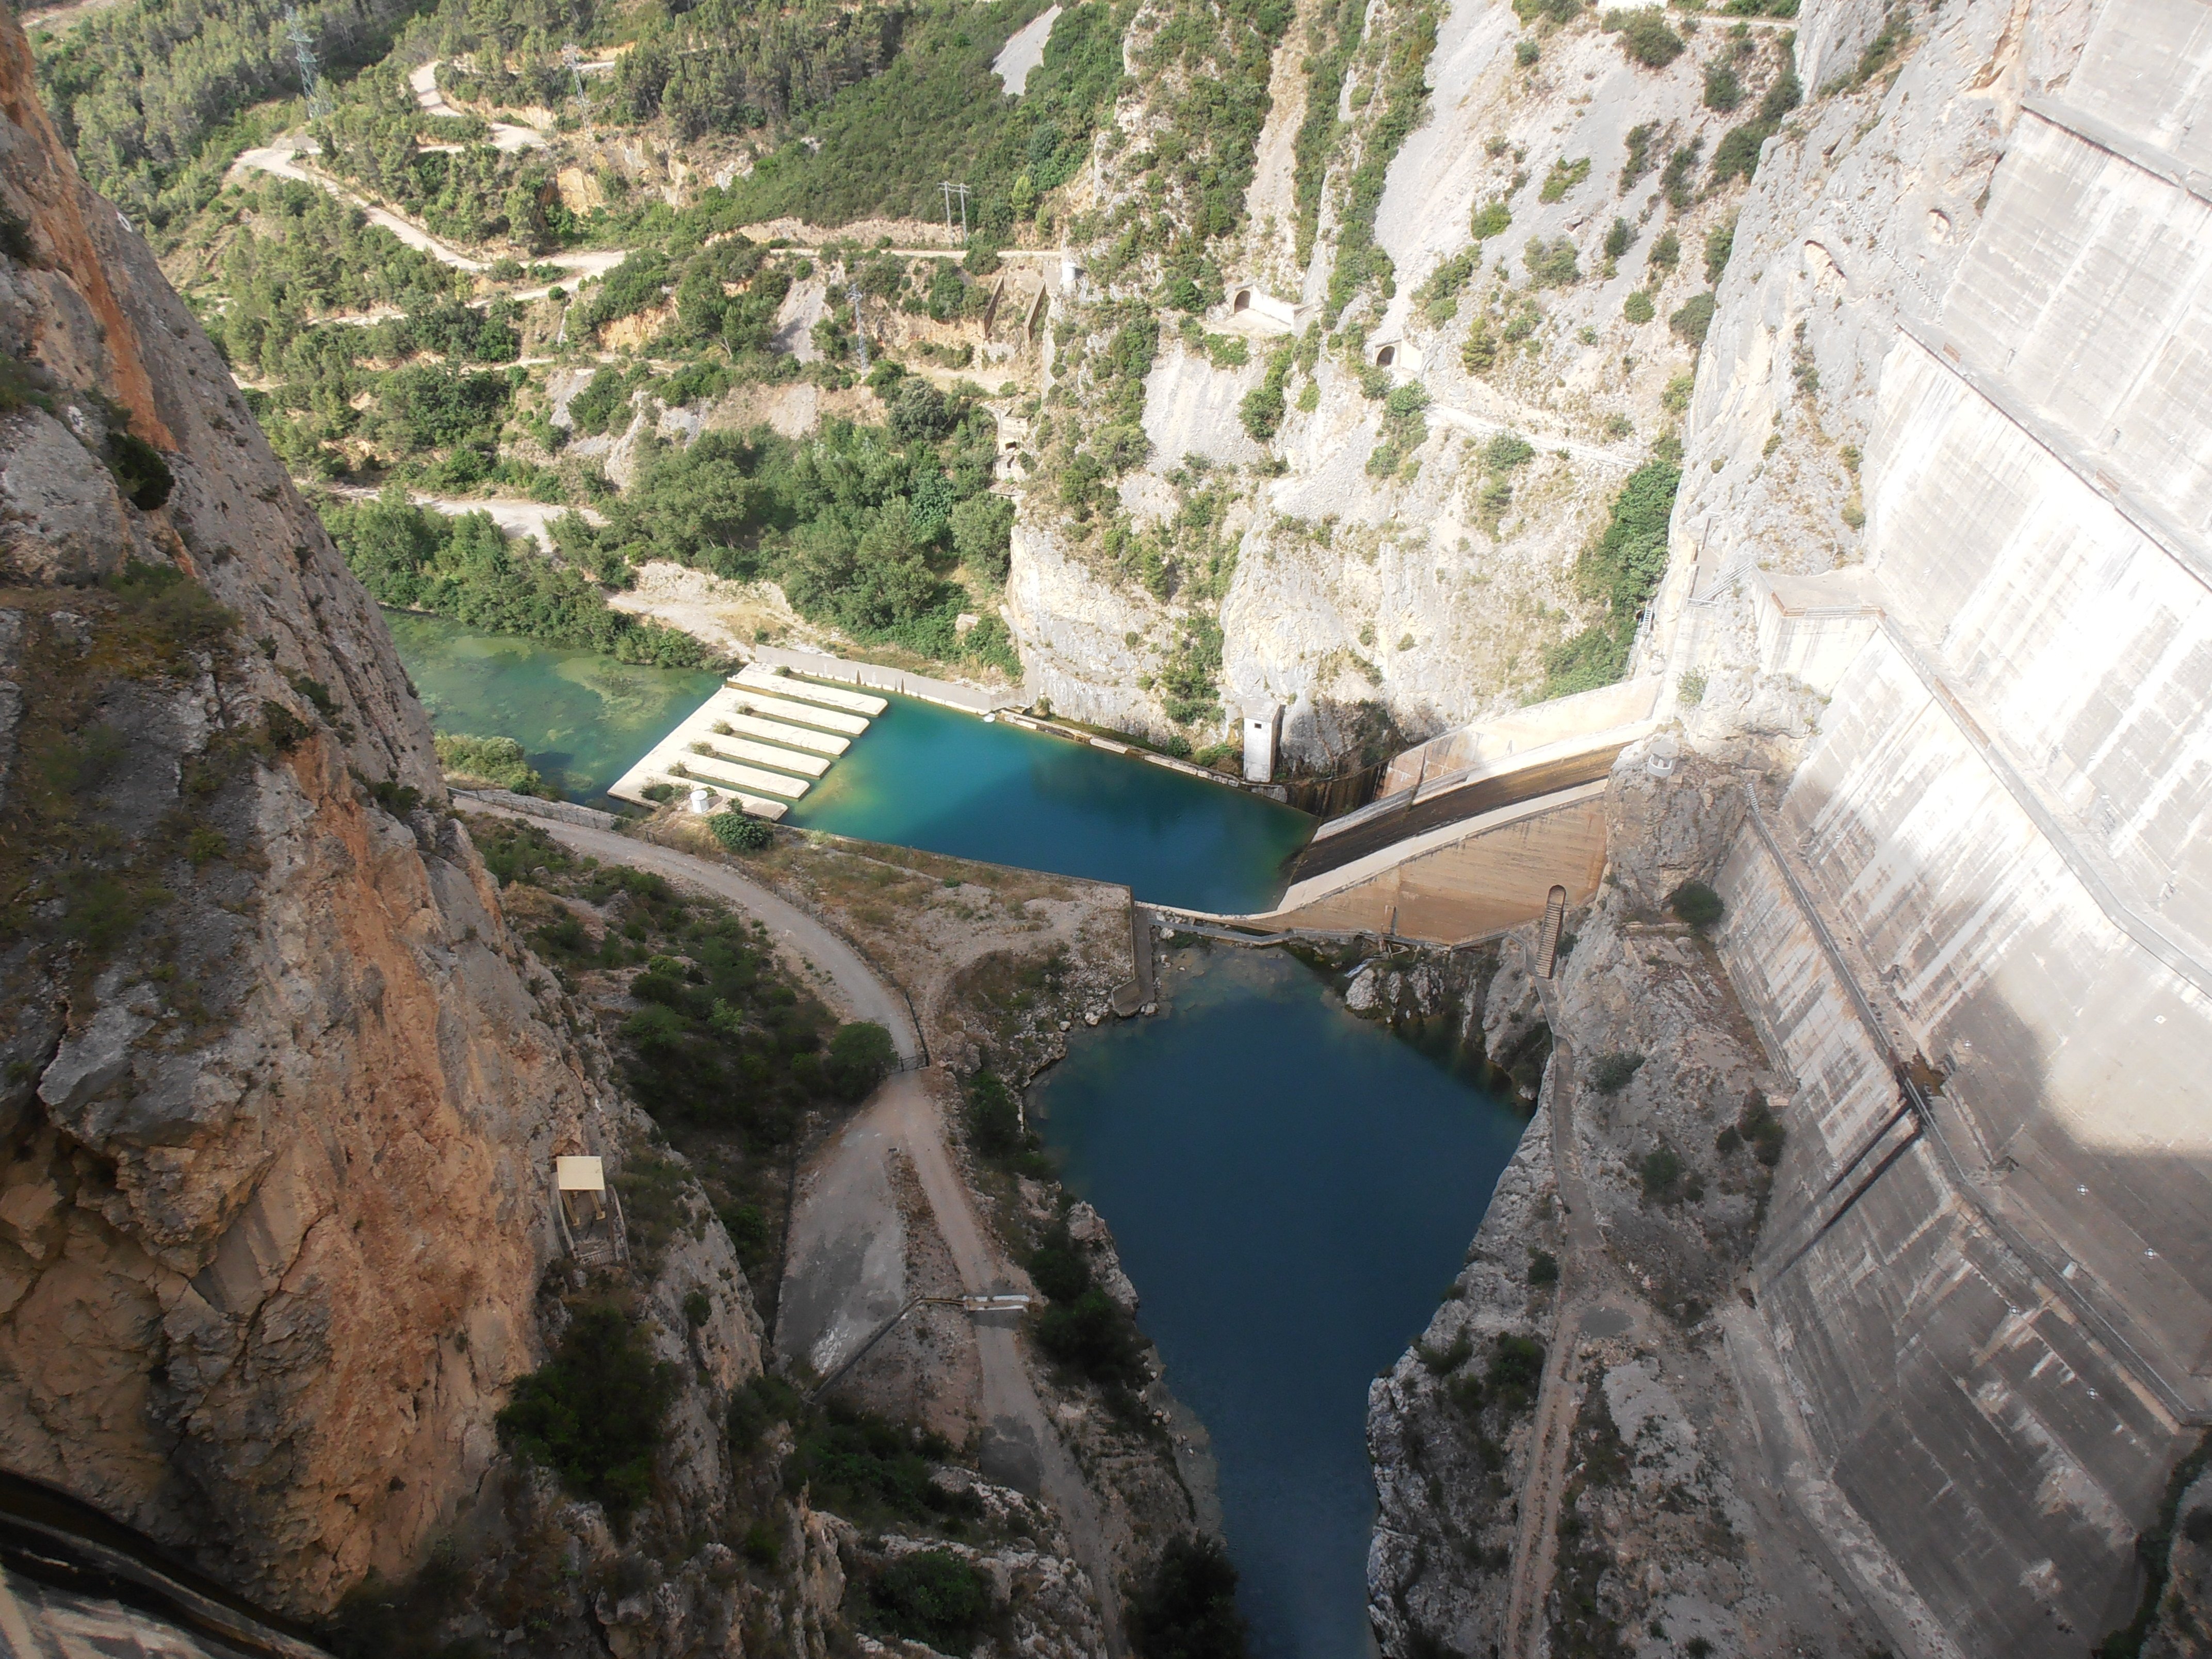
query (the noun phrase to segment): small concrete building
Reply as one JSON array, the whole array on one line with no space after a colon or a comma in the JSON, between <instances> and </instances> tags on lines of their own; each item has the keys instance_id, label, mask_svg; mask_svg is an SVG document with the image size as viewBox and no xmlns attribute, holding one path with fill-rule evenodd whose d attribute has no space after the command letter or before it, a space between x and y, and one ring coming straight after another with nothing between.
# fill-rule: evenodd
<instances>
[{"instance_id":1,"label":"small concrete building","mask_svg":"<svg viewBox=\"0 0 2212 1659\"><path fill-rule=\"evenodd\" d=\"M1282 710L1280 703L1262 701L1249 702L1244 706L1242 722L1243 750L1243 775L1246 781L1258 783L1272 782L1273 777Z\"/></svg>"}]
</instances>

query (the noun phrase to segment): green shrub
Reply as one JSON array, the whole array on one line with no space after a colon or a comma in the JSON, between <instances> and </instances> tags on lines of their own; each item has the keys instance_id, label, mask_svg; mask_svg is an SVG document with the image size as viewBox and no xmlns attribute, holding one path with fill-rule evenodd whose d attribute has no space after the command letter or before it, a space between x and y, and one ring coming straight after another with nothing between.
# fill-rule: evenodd
<instances>
[{"instance_id":1,"label":"green shrub","mask_svg":"<svg viewBox=\"0 0 2212 1659\"><path fill-rule=\"evenodd\" d=\"M1615 1051L1601 1055L1591 1066L1590 1085L1600 1094L1613 1095L1623 1090L1644 1062L1644 1056L1638 1053Z\"/></svg>"},{"instance_id":2,"label":"green shrub","mask_svg":"<svg viewBox=\"0 0 2212 1659\"><path fill-rule=\"evenodd\" d=\"M1540 1391L1546 1356L1543 1345L1534 1338L1510 1334L1499 1335L1486 1370L1486 1395L1510 1415L1532 1407Z\"/></svg>"},{"instance_id":3,"label":"green shrub","mask_svg":"<svg viewBox=\"0 0 2212 1659\"><path fill-rule=\"evenodd\" d=\"M1471 221L1471 234L1479 243L1503 233L1511 224L1511 215L1506 201L1501 198L1483 204L1474 210Z\"/></svg>"},{"instance_id":4,"label":"green shrub","mask_svg":"<svg viewBox=\"0 0 2212 1659\"><path fill-rule=\"evenodd\" d=\"M514 793L536 795L550 794L541 775L529 764L521 744L512 738L438 733L434 740L441 770L449 777L475 779Z\"/></svg>"},{"instance_id":5,"label":"green shrub","mask_svg":"<svg viewBox=\"0 0 2212 1659\"><path fill-rule=\"evenodd\" d=\"M708 826L716 841L726 849L733 853L763 851L773 843L773 832L768 822L734 811L714 814L708 818Z\"/></svg>"},{"instance_id":6,"label":"green shrub","mask_svg":"<svg viewBox=\"0 0 2212 1659\"><path fill-rule=\"evenodd\" d=\"M1662 69L1675 60L1686 49L1686 40L1666 23L1662 9L1656 7L1613 14L1605 27L1619 33L1624 52L1632 62L1650 69Z\"/></svg>"},{"instance_id":7,"label":"green shrub","mask_svg":"<svg viewBox=\"0 0 2212 1659\"><path fill-rule=\"evenodd\" d=\"M1617 260L1626 253L1633 243L1634 234L1633 229L1626 219L1616 216L1606 235L1603 243L1604 252L1609 259Z\"/></svg>"},{"instance_id":8,"label":"green shrub","mask_svg":"<svg viewBox=\"0 0 2212 1659\"><path fill-rule=\"evenodd\" d=\"M1527 1273L1528 1283L1533 1287L1555 1284L1559 1280L1560 1273L1558 1260L1553 1253L1540 1249L1531 1249Z\"/></svg>"},{"instance_id":9,"label":"green shrub","mask_svg":"<svg viewBox=\"0 0 2212 1659\"><path fill-rule=\"evenodd\" d=\"M1723 59L1717 59L1706 65L1704 89L1704 101L1706 107L1724 113L1733 112L1741 102L1744 89L1734 67Z\"/></svg>"},{"instance_id":10,"label":"green shrub","mask_svg":"<svg viewBox=\"0 0 2212 1659\"><path fill-rule=\"evenodd\" d=\"M1756 171L1763 143L1778 131L1783 118L1802 102L1802 90L1796 73L1786 64L1764 95L1753 119L1729 131L1715 149L1711 183L1716 188L1735 176L1750 181Z\"/></svg>"},{"instance_id":11,"label":"green shrub","mask_svg":"<svg viewBox=\"0 0 2212 1659\"><path fill-rule=\"evenodd\" d=\"M1564 235L1553 239L1530 238L1524 247L1524 263L1528 271L1531 286L1539 289L1570 286L1581 280L1577 248L1571 238Z\"/></svg>"},{"instance_id":12,"label":"green shrub","mask_svg":"<svg viewBox=\"0 0 2212 1659\"><path fill-rule=\"evenodd\" d=\"M1535 453L1533 445L1520 434L1510 431L1501 431L1492 437L1484 449L1483 459L1486 467L1493 473L1508 472L1532 459Z\"/></svg>"},{"instance_id":13,"label":"green shrub","mask_svg":"<svg viewBox=\"0 0 2212 1659\"><path fill-rule=\"evenodd\" d=\"M1248 1650L1249 1631L1237 1607L1237 1571L1219 1540L1191 1534L1171 1540L1127 1606L1127 1630L1132 1648L1140 1659L1243 1659Z\"/></svg>"},{"instance_id":14,"label":"green shrub","mask_svg":"<svg viewBox=\"0 0 2212 1659\"><path fill-rule=\"evenodd\" d=\"M112 430L107 438L106 460L121 493L138 508L149 512L167 503L173 486L173 476L162 456L153 446L130 431Z\"/></svg>"},{"instance_id":15,"label":"green shrub","mask_svg":"<svg viewBox=\"0 0 2212 1659\"><path fill-rule=\"evenodd\" d=\"M1654 319L1656 310L1651 296L1647 291L1639 289L1632 292L1626 299L1623 305L1623 314L1626 319L1633 325L1641 325Z\"/></svg>"},{"instance_id":16,"label":"green shrub","mask_svg":"<svg viewBox=\"0 0 2212 1659\"><path fill-rule=\"evenodd\" d=\"M1531 67L1540 59L1540 47L1536 40L1525 38L1516 42L1515 48L1516 64L1523 68Z\"/></svg>"},{"instance_id":17,"label":"green shrub","mask_svg":"<svg viewBox=\"0 0 2212 1659\"><path fill-rule=\"evenodd\" d=\"M1661 1202L1670 1201L1678 1194L1685 1171L1683 1161L1673 1149L1662 1144L1644 1158L1639 1166L1644 1196L1648 1201Z\"/></svg>"},{"instance_id":18,"label":"green shrub","mask_svg":"<svg viewBox=\"0 0 2212 1659\"><path fill-rule=\"evenodd\" d=\"M981 1634L994 1608L991 1580L982 1571L951 1551L935 1549L905 1554L866 1582L860 1621L878 1633L919 1641L946 1653L967 1653Z\"/></svg>"},{"instance_id":19,"label":"green shrub","mask_svg":"<svg viewBox=\"0 0 2212 1659\"><path fill-rule=\"evenodd\" d=\"M1455 1370L1472 1356L1473 1344L1470 1334L1463 1328L1446 1347L1440 1349L1432 1348L1425 1344L1416 1344L1416 1352L1425 1368L1432 1375L1442 1376Z\"/></svg>"},{"instance_id":20,"label":"green shrub","mask_svg":"<svg viewBox=\"0 0 2212 1659\"><path fill-rule=\"evenodd\" d=\"M1589 178L1591 168L1591 159L1587 156L1571 160L1564 157L1555 159L1540 190L1540 200L1546 204L1557 203Z\"/></svg>"},{"instance_id":21,"label":"green shrub","mask_svg":"<svg viewBox=\"0 0 2212 1659\"><path fill-rule=\"evenodd\" d=\"M1615 499L1607 531L1584 553L1577 568L1577 584L1588 597L1605 604L1604 617L1547 653L1544 696L1553 698L1614 682L1624 673L1639 615L1666 571L1669 518L1681 474L1675 460L1654 459L1630 477Z\"/></svg>"},{"instance_id":22,"label":"green shrub","mask_svg":"<svg viewBox=\"0 0 2212 1659\"><path fill-rule=\"evenodd\" d=\"M890 1032L882 1025L871 1022L851 1022L841 1025L829 1041L823 1072L839 1098L855 1103L866 1097L896 1063L896 1049Z\"/></svg>"},{"instance_id":23,"label":"green shrub","mask_svg":"<svg viewBox=\"0 0 2212 1659\"><path fill-rule=\"evenodd\" d=\"M653 1359L636 1328L612 1305L577 1308L551 1361L517 1381L510 1402L496 1417L500 1436L517 1454L553 1469L573 1495L599 1504L617 1525L649 1495L653 1463L661 1441L661 1424L676 1388L675 1367Z\"/></svg>"},{"instance_id":24,"label":"green shrub","mask_svg":"<svg viewBox=\"0 0 2212 1659\"><path fill-rule=\"evenodd\" d=\"M824 1406L823 1417L805 1422L783 1474L787 1492L811 1486L812 1504L865 1525L888 1521L927 1521L958 1506L956 1500L933 1480L931 1464L951 1455L951 1448L942 1437L926 1431L901 1427L833 1396Z\"/></svg>"},{"instance_id":25,"label":"green shrub","mask_svg":"<svg viewBox=\"0 0 2212 1659\"><path fill-rule=\"evenodd\" d=\"M1700 705L1708 688L1708 678L1704 670L1691 670L1680 676L1678 681L1678 698L1684 705L1693 707Z\"/></svg>"},{"instance_id":26,"label":"green shrub","mask_svg":"<svg viewBox=\"0 0 2212 1659\"><path fill-rule=\"evenodd\" d=\"M1739 1118L1737 1128L1743 1140L1750 1144L1758 1160L1771 1170L1778 1164L1786 1136L1785 1130L1761 1097L1747 1106Z\"/></svg>"},{"instance_id":27,"label":"green shrub","mask_svg":"<svg viewBox=\"0 0 2212 1659\"><path fill-rule=\"evenodd\" d=\"M1715 314L1716 299L1711 291L1694 295L1668 318L1670 330L1693 349L1702 349Z\"/></svg>"},{"instance_id":28,"label":"green shrub","mask_svg":"<svg viewBox=\"0 0 2212 1659\"><path fill-rule=\"evenodd\" d=\"M1075 1375L1115 1390L1140 1389L1149 1378L1143 1360L1143 1342L1127 1315L1093 1282L1088 1259L1072 1237L1064 1218L1047 1231L1025 1263L1033 1281L1049 1304L1035 1316L1033 1328L1039 1346L1048 1357Z\"/></svg>"},{"instance_id":29,"label":"green shrub","mask_svg":"<svg viewBox=\"0 0 2212 1659\"><path fill-rule=\"evenodd\" d=\"M1678 920L1701 929L1719 921L1725 913L1724 903L1712 888L1702 882L1685 882L1670 894L1667 902L1669 908Z\"/></svg>"},{"instance_id":30,"label":"green shrub","mask_svg":"<svg viewBox=\"0 0 2212 1659\"><path fill-rule=\"evenodd\" d=\"M1709 231L1704 245L1705 269L1708 285L1716 287L1732 255L1734 238L1737 222L1737 216L1732 215Z\"/></svg>"}]
</instances>

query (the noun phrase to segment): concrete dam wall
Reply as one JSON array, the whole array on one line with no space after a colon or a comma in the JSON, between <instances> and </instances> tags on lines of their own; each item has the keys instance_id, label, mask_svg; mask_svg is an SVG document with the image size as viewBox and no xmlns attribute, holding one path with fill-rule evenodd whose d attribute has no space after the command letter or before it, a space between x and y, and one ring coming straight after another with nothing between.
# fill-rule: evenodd
<instances>
[{"instance_id":1,"label":"concrete dam wall","mask_svg":"<svg viewBox=\"0 0 2212 1659\"><path fill-rule=\"evenodd\" d=\"M1722 872L1723 956L1763 1038L1795 1080L1787 1148L1756 1271L1757 1291L1827 1471L1922 1604L1894 1632L1908 1651L2079 1654L2132 1614L2140 1589L2135 1542L2156 1514L2170 1470L2212 1418L2212 11L2172 0L2107 0L2070 75L2021 100L1980 222L1934 318L1899 322L1882 369L1866 460L1864 563L1811 578L1764 574L1749 560L1698 574L1705 602L1747 606L1753 627L1683 629L1671 666L1723 665L1753 636L1759 674L1802 681L1828 698L1802 762L1735 843Z\"/></svg>"}]
</instances>

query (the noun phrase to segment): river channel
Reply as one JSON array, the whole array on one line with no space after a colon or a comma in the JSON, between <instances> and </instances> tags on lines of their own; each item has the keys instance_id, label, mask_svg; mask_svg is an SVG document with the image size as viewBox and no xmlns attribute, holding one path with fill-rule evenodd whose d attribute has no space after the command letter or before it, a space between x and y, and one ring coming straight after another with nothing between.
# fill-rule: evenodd
<instances>
[{"instance_id":1,"label":"river channel","mask_svg":"<svg viewBox=\"0 0 2212 1659\"><path fill-rule=\"evenodd\" d=\"M800 827L982 860L1127 884L1145 901L1237 914L1267 908L1283 890L1285 864L1312 833L1313 818L1267 799L1147 763L896 696L786 820ZM514 738L548 781L574 799L598 797L720 683L715 675L626 666L603 656L474 632L441 618L390 614L395 645L439 732Z\"/></svg>"},{"instance_id":2,"label":"river channel","mask_svg":"<svg viewBox=\"0 0 2212 1659\"><path fill-rule=\"evenodd\" d=\"M1346 1008L1315 973L1275 952L1201 946L1171 951L1163 965L1168 1017L1127 1022L1087 1033L1032 1091L1032 1110L1073 1190L1096 1204L1115 1232L1123 1264L1142 1298L1139 1322L1165 1361L1169 1384L1210 1431L1227 1537L1261 1659L1348 1659L1370 1651L1364 1573L1376 1502L1364 1440L1367 1386L1425 1325L1456 1272L1524 1124L1504 1101Z\"/></svg>"},{"instance_id":3,"label":"river channel","mask_svg":"<svg viewBox=\"0 0 2212 1659\"><path fill-rule=\"evenodd\" d=\"M1425 1323L1457 1267L1521 1132L1521 1120L1469 1077L1347 1012L1315 973L1276 954L1184 944L1163 957L1162 994L1170 1014L1079 1033L1076 1048L1033 1092L1037 1117L1074 1190L1095 1202L1112 1225L1175 1390L1210 1430L1226 1532L1262 1659L1344 1659L1369 1651L1363 1573L1375 1502L1364 1436L1367 1384ZM1310 836L1313 820L1272 802L1142 762L900 697L787 820L806 828L1130 885L1140 899L1224 912L1264 908L1280 891L1284 863ZM539 770L571 797L589 799L603 792L718 684L717 676L624 666L601 656L474 633L442 619L392 616L398 653L439 731L514 737Z\"/></svg>"}]
</instances>

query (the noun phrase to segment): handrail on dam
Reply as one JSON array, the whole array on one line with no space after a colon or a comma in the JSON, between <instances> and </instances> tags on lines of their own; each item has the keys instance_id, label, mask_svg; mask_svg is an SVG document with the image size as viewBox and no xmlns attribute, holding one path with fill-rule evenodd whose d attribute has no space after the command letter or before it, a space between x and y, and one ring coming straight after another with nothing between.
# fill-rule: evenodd
<instances>
[{"instance_id":1,"label":"handrail on dam","mask_svg":"<svg viewBox=\"0 0 2212 1659\"><path fill-rule=\"evenodd\" d=\"M1936 1152L1953 1189L1966 1200L1994 1238L2039 1287L2065 1303L2083 1323L2089 1335L2185 1427L2212 1427L2212 1404L2196 1404L2131 1342L2110 1316L2063 1273L2046 1271L2042 1258L1996 1210L1951 1146L1932 1099L1916 1080L1881 1023L1840 947L1761 811L1755 791L1747 783L1747 817L1863 1025L1887 1065L1917 1127L1785 1262L1762 1278L1778 1278L1796 1266L1911 1146L1922 1139ZM1861 1149L1837 1178L1870 1153L1899 1120L1899 1114L1887 1120L1881 1133Z\"/></svg>"}]
</instances>

